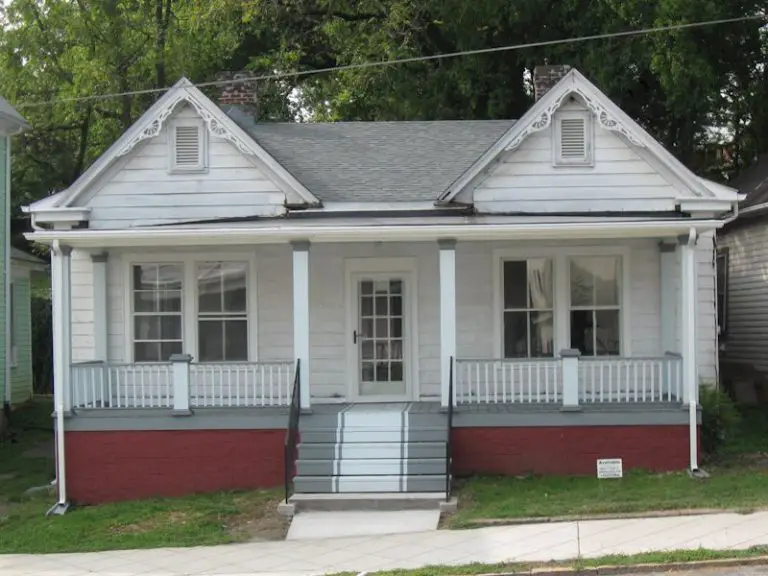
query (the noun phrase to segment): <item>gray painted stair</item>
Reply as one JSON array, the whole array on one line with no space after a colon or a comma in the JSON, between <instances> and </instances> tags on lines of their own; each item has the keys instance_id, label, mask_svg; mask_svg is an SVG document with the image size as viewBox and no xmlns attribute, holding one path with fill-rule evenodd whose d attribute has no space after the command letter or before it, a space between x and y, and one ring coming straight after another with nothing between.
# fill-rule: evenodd
<instances>
[{"instance_id":1,"label":"gray painted stair","mask_svg":"<svg viewBox=\"0 0 768 576\"><path fill-rule=\"evenodd\" d=\"M446 418L444 414L426 413L410 413L408 404L396 405L359 404L349 406L337 414L307 415L301 419L301 441L298 448L297 475L294 479L294 493L299 494L443 493L446 485Z\"/></svg>"}]
</instances>

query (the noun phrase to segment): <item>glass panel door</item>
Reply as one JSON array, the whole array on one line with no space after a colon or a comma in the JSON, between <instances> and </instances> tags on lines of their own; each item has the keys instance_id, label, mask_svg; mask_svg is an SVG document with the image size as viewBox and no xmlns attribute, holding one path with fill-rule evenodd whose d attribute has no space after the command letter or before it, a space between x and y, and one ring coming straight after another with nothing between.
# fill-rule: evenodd
<instances>
[{"instance_id":1,"label":"glass panel door","mask_svg":"<svg viewBox=\"0 0 768 576\"><path fill-rule=\"evenodd\" d=\"M407 392L404 365L404 323L405 319L404 292L405 283L402 278L392 277L364 277L358 280L358 314L359 320L356 341L358 349L359 389L360 396L404 396Z\"/></svg>"}]
</instances>

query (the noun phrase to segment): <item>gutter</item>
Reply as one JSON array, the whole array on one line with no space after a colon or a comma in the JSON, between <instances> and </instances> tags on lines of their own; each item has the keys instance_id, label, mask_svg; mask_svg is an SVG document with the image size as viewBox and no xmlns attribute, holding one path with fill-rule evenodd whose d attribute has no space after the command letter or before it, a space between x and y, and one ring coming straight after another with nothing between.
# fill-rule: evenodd
<instances>
[{"instance_id":1,"label":"gutter","mask_svg":"<svg viewBox=\"0 0 768 576\"><path fill-rule=\"evenodd\" d=\"M689 396L689 445L690 470L692 475L699 474L698 457L698 440L697 417L697 394L696 389L692 386L699 386L695 378L690 378L690 384L692 387L688 392ZM687 247L691 250L695 250L698 237L697 230L691 226L688 235ZM696 359L695 354L693 360L687 358L686 363L690 365L695 365ZM686 357L691 354L691 350L683 350ZM695 351L695 344L689 347ZM697 307L694 305L694 314L696 314ZM694 260L694 274L696 270L696 265Z\"/></svg>"},{"instance_id":2,"label":"gutter","mask_svg":"<svg viewBox=\"0 0 768 576\"><path fill-rule=\"evenodd\" d=\"M688 233L689 229L714 230L722 228L723 220L680 221L635 220L600 222L489 222L485 219L468 218L451 224L378 224L374 221L366 224L342 225L329 222L323 225L302 225L284 220L272 223L267 227L181 227L142 229L104 229L38 230L25 236L29 240L49 245L57 240L69 245L85 247L121 246L139 246L224 245L285 243L297 240L321 242L398 241L430 241L439 238L450 238L468 240L518 239L523 240L569 238L597 238L671 236Z\"/></svg>"}]
</instances>

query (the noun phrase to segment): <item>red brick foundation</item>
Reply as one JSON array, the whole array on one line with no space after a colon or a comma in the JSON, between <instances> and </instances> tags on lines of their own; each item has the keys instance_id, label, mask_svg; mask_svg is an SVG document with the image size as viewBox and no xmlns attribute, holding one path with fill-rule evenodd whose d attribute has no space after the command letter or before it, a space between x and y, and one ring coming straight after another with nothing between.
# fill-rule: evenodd
<instances>
[{"instance_id":1,"label":"red brick foundation","mask_svg":"<svg viewBox=\"0 0 768 576\"><path fill-rule=\"evenodd\" d=\"M686 469L689 465L689 431L687 426L679 425L661 426L590 426L556 427L497 427L491 428L471 427L454 429L452 434L453 472L458 476L476 474L521 475L530 474L595 475L597 458L623 458L624 469L643 469L651 471L668 471Z\"/></svg>"},{"instance_id":2,"label":"red brick foundation","mask_svg":"<svg viewBox=\"0 0 768 576\"><path fill-rule=\"evenodd\" d=\"M247 489L280 486L283 481L284 430L185 430L181 431L95 431L66 433L67 487L69 498L75 502L88 504L163 496L179 496L193 493L232 489Z\"/></svg>"}]
</instances>

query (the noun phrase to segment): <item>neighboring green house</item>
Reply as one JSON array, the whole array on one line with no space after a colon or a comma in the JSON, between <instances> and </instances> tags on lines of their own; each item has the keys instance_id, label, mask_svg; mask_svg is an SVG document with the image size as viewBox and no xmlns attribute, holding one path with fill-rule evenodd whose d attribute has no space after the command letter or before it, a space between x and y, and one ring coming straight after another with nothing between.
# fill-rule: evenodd
<instances>
[{"instance_id":1,"label":"neighboring green house","mask_svg":"<svg viewBox=\"0 0 768 576\"><path fill-rule=\"evenodd\" d=\"M30 277L33 269L42 267L42 262L33 257L12 248L10 240L11 192L10 188L11 150L11 137L29 127L28 123L14 110L6 100L0 97L0 200L0 252L2 259L0 267L0 328L0 348L4 353L0 355L0 396L4 403L16 404L30 398L32 391L30 297Z\"/></svg>"}]
</instances>

